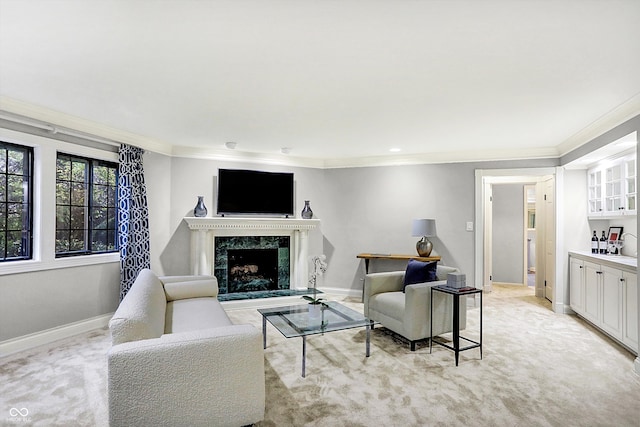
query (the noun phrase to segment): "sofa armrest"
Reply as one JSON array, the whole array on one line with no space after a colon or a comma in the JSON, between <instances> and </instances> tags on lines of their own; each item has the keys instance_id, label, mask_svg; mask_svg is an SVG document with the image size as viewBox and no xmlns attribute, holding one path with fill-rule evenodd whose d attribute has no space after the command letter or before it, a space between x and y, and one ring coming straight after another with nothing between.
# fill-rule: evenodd
<instances>
[{"instance_id":1,"label":"sofa armrest","mask_svg":"<svg viewBox=\"0 0 640 427\"><path fill-rule=\"evenodd\" d=\"M164 335L159 338L130 342L113 346L108 353L108 382L109 416L111 426L138 425L247 425L263 420L265 405L265 386L264 357L261 332L252 325L233 325L189 332Z\"/></svg>"},{"instance_id":2,"label":"sofa armrest","mask_svg":"<svg viewBox=\"0 0 640 427\"><path fill-rule=\"evenodd\" d=\"M205 297L217 297L219 290L216 276L202 275L194 276L164 276L159 278L163 285L165 292L167 301L172 301L182 299Z\"/></svg>"},{"instance_id":3,"label":"sofa armrest","mask_svg":"<svg viewBox=\"0 0 640 427\"><path fill-rule=\"evenodd\" d=\"M390 272L371 273L365 275L363 298L365 316L368 316L368 302L370 297L378 293L389 292L402 291L404 283L404 277L405 271L394 271Z\"/></svg>"}]
</instances>

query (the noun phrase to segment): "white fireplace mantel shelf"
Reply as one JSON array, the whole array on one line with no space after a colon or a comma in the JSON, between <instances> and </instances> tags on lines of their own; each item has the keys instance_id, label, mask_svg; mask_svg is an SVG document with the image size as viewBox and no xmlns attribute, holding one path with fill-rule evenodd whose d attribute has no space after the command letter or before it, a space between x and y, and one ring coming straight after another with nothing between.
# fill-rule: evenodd
<instances>
[{"instance_id":1,"label":"white fireplace mantel shelf","mask_svg":"<svg viewBox=\"0 0 640 427\"><path fill-rule=\"evenodd\" d=\"M317 227L321 221L317 219L276 218L269 218L259 217L255 218L239 217L185 217L184 219L191 230L209 229L216 230L302 230L310 230Z\"/></svg>"},{"instance_id":2,"label":"white fireplace mantel shelf","mask_svg":"<svg viewBox=\"0 0 640 427\"><path fill-rule=\"evenodd\" d=\"M248 217L185 217L184 220L191 231L191 273L199 275L214 275L215 236L291 236L291 288L307 288L308 278L308 267L309 231L320 225L320 220L316 219Z\"/></svg>"}]
</instances>

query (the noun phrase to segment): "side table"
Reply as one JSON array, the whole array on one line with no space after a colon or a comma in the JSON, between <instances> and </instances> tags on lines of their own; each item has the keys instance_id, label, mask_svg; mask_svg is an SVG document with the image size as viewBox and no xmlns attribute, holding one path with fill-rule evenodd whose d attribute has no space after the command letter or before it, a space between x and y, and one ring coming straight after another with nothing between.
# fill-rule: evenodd
<instances>
[{"instance_id":1,"label":"side table","mask_svg":"<svg viewBox=\"0 0 640 427\"><path fill-rule=\"evenodd\" d=\"M455 363L458 367L459 356L459 352L479 347L480 351L480 357L482 360L482 290L474 287L455 288L444 285L431 286L430 319L430 354L432 351L432 347L434 342L433 331L433 296L434 292L440 292L452 295L453 299L453 346L447 344L443 342L435 341L435 343L455 351ZM459 300L461 296L473 295L471 294L480 294L480 321L479 326L480 330L479 341L476 341L460 336L460 326L459 317L460 305ZM461 348L460 345L460 339L470 342L471 344Z\"/></svg>"}]
</instances>

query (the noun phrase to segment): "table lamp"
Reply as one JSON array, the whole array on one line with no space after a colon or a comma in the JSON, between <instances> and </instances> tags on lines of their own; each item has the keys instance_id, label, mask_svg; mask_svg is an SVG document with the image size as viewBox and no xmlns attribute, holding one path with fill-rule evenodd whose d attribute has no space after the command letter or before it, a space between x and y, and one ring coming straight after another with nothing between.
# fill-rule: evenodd
<instances>
[{"instance_id":1,"label":"table lamp","mask_svg":"<svg viewBox=\"0 0 640 427\"><path fill-rule=\"evenodd\" d=\"M426 257L430 256L433 246L428 237L436 237L436 227L434 219L414 219L412 227L412 236L416 237L421 235L421 239L416 244L416 249L420 257Z\"/></svg>"}]
</instances>

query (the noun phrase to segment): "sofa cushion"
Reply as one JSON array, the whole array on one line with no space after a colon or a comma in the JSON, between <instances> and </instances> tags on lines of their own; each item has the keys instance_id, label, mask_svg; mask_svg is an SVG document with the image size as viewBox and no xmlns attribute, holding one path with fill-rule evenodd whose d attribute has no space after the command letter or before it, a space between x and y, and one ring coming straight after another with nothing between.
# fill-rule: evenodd
<instances>
[{"instance_id":1,"label":"sofa cushion","mask_svg":"<svg viewBox=\"0 0 640 427\"><path fill-rule=\"evenodd\" d=\"M424 262L411 259L407 265L404 278L403 291L404 293L404 287L412 284L430 282L436 280L437 261Z\"/></svg>"},{"instance_id":2,"label":"sofa cushion","mask_svg":"<svg viewBox=\"0 0 640 427\"><path fill-rule=\"evenodd\" d=\"M164 333L165 325L166 297L161 281L150 269L142 269L132 286L114 314L109 324L113 345L127 342L160 337Z\"/></svg>"},{"instance_id":3,"label":"sofa cushion","mask_svg":"<svg viewBox=\"0 0 640 427\"><path fill-rule=\"evenodd\" d=\"M201 298L197 298L177 300L167 303L165 327L163 332L167 334L185 332L222 326L232 325L231 321L227 315L219 301L216 298L205 297Z\"/></svg>"},{"instance_id":4,"label":"sofa cushion","mask_svg":"<svg viewBox=\"0 0 640 427\"><path fill-rule=\"evenodd\" d=\"M182 299L205 297L217 297L218 293L218 286L216 277L206 278L196 280L174 281L164 281L163 283L167 301L172 301Z\"/></svg>"}]
</instances>

